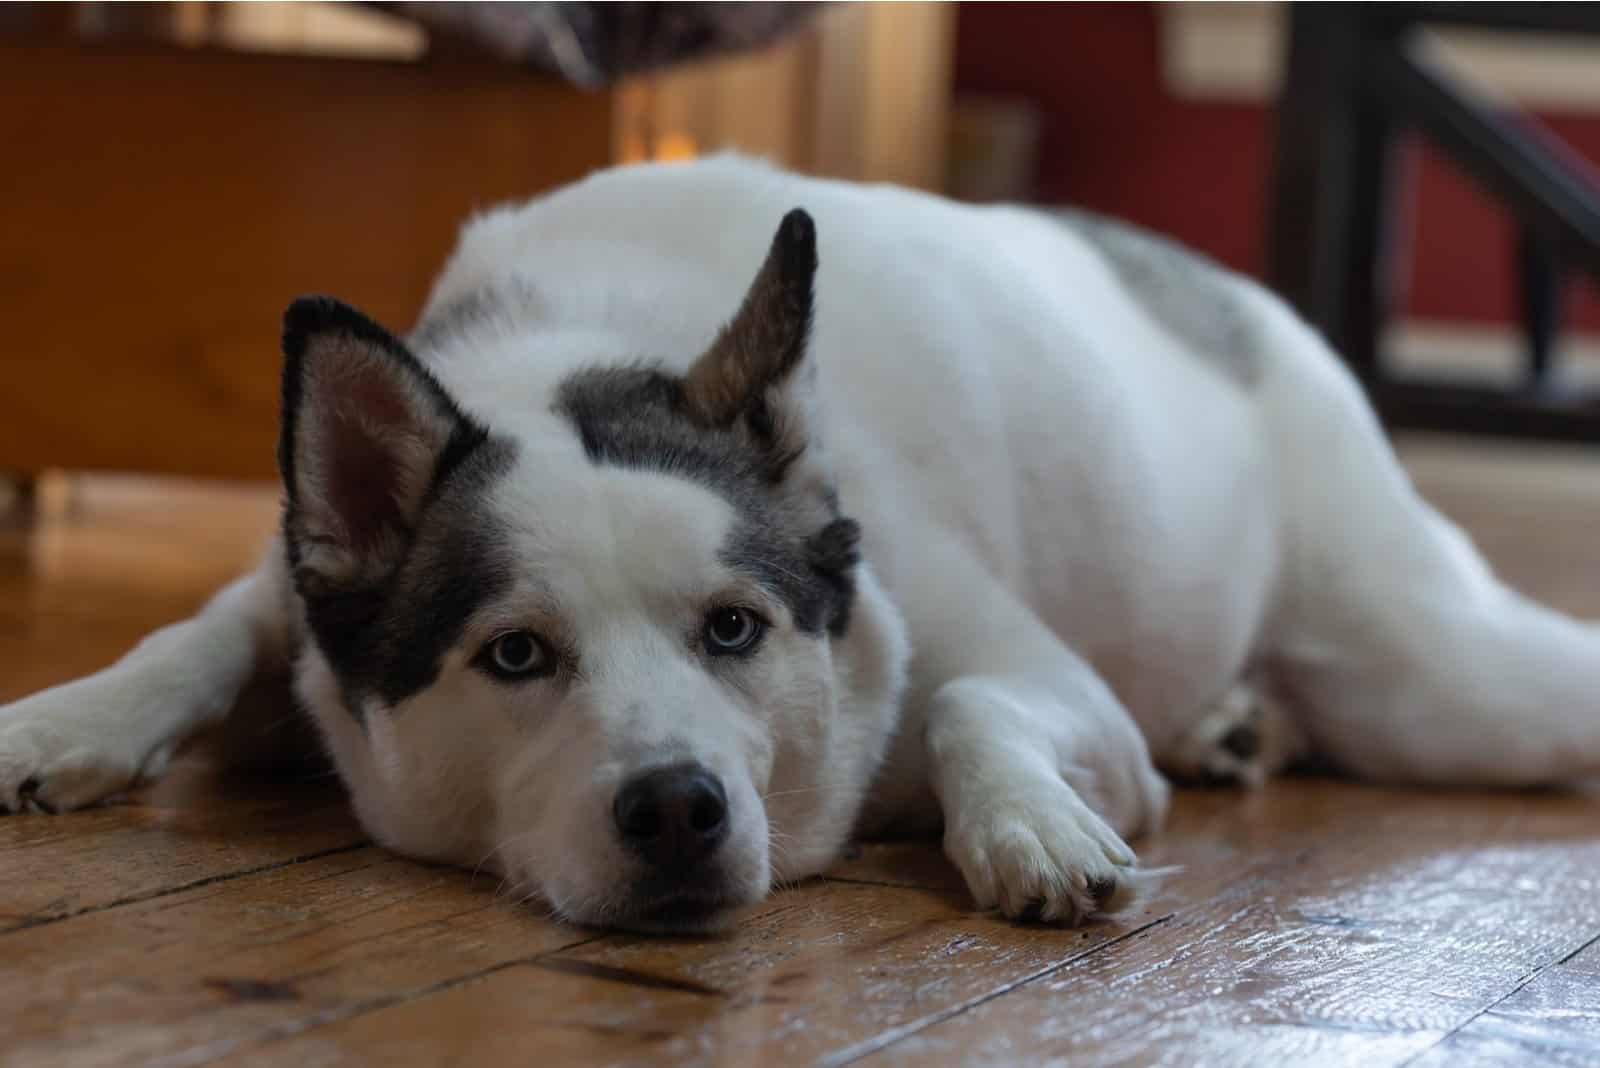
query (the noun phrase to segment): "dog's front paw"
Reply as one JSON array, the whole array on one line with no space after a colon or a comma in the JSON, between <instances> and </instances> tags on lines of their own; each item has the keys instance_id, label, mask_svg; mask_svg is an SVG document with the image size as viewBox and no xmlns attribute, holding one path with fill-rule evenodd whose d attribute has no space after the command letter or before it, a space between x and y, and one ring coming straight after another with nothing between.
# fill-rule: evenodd
<instances>
[{"instance_id":1,"label":"dog's front paw","mask_svg":"<svg viewBox=\"0 0 1600 1068\"><path fill-rule=\"evenodd\" d=\"M101 725L110 717L96 717L80 702L91 695L74 693L71 685L44 692L0 709L0 812L61 812L90 805L123 791L146 777L158 773L170 757L170 747L147 752L127 744Z\"/></svg>"},{"instance_id":2,"label":"dog's front paw","mask_svg":"<svg viewBox=\"0 0 1600 1068\"><path fill-rule=\"evenodd\" d=\"M1045 781L1030 793L1009 796L981 806L981 811L963 812L947 825L944 850L963 875L980 908L997 908L1009 918L1070 925L1081 923L1093 915L1112 912L1128 903L1133 893L1134 853L1065 783Z\"/></svg>"}]
</instances>

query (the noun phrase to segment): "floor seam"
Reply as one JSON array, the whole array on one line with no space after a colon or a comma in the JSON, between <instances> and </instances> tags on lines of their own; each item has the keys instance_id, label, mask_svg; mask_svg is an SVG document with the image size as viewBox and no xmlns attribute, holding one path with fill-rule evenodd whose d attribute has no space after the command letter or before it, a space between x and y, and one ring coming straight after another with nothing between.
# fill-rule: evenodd
<instances>
[{"instance_id":1,"label":"floor seam","mask_svg":"<svg viewBox=\"0 0 1600 1068\"><path fill-rule=\"evenodd\" d=\"M419 1001L455 988L484 980L503 971L533 965L540 960L606 939L609 934L596 934L544 951L499 962L462 975L455 976L409 991L384 995L330 1009L290 1021L245 1040L215 1042L148 1062L145 1068L191 1068L252 1048L267 1046L333 1024L353 1019L399 1005Z\"/></svg>"},{"instance_id":2,"label":"floor seam","mask_svg":"<svg viewBox=\"0 0 1600 1068\"><path fill-rule=\"evenodd\" d=\"M829 1055L816 1062L818 1068L841 1068L913 1035L1003 996L1021 987L1049 977L1103 951L1132 939L1174 919L1179 913L1172 912L1129 930L1118 936L1096 944L1066 958L1053 963L978 996L917 1020L886 1031Z\"/></svg>"},{"instance_id":3,"label":"floor seam","mask_svg":"<svg viewBox=\"0 0 1600 1068\"><path fill-rule=\"evenodd\" d=\"M1103 951L1174 920L1181 914L1190 913L1214 903L1231 901L1246 896L1254 886L1271 875L1304 863L1314 851L1300 848L1268 861L1236 883L1203 902L1193 902L1130 930L1122 935L1087 948L1079 953L968 1001L839 1050L816 1062L817 1068L839 1068L881 1051L889 1046L1039 980L1046 978Z\"/></svg>"},{"instance_id":4,"label":"floor seam","mask_svg":"<svg viewBox=\"0 0 1600 1068\"><path fill-rule=\"evenodd\" d=\"M894 889L911 889L932 892L939 892L949 890L948 886L919 883L879 880L857 877L843 877L824 874L820 877L821 881L826 882L884 887Z\"/></svg>"},{"instance_id":5,"label":"floor seam","mask_svg":"<svg viewBox=\"0 0 1600 1068\"><path fill-rule=\"evenodd\" d=\"M0 936L41 927L126 906L159 899L236 879L278 870L309 861L370 847L371 841L362 840L355 843L312 852L252 867L209 876L178 885L130 895L110 901L54 915L35 917L27 917L0 929Z\"/></svg>"},{"instance_id":6,"label":"floor seam","mask_svg":"<svg viewBox=\"0 0 1600 1068\"><path fill-rule=\"evenodd\" d=\"M1479 1020L1488 1015L1546 973L1572 960L1586 950L1600 942L1600 933L1596 933L1579 944L1569 952L1532 969L1526 975L1519 978L1509 990L1448 1030L1434 1042L1398 1064L1395 1068L1407 1068L1432 1052L1442 1047L1454 1037Z\"/></svg>"}]
</instances>

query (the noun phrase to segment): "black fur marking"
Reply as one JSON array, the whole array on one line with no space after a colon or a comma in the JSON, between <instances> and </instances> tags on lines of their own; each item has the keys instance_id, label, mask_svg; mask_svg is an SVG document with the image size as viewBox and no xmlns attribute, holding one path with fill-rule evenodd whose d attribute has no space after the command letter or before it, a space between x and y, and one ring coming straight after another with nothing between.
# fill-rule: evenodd
<instances>
[{"instance_id":1,"label":"black fur marking","mask_svg":"<svg viewBox=\"0 0 1600 1068\"><path fill-rule=\"evenodd\" d=\"M283 420L278 459L285 483L284 529L287 555L296 590L304 601L310 633L337 676L348 708L359 719L362 699L373 694L392 705L428 687L437 677L442 656L457 640L473 612L509 584L509 567L497 531L485 526L484 510L475 502L510 465L515 448L463 414L438 383L396 337L355 310L329 298L303 298L290 306L284 320ZM330 333L349 335L390 357L454 424L449 439L436 460L432 480L410 529L401 532L408 543L403 557L389 575L356 588L333 587L301 568L301 552L296 536L295 428L302 400L305 357L313 337Z\"/></svg>"},{"instance_id":2,"label":"black fur marking","mask_svg":"<svg viewBox=\"0 0 1600 1068\"><path fill-rule=\"evenodd\" d=\"M851 520L839 518L831 501L805 508L788 499L781 481L793 458L738 426L708 427L697 421L684 406L681 379L645 365L582 370L565 380L557 394L556 410L572 421L592 462L654 471L694 481L721 495L740 516L721 555L727 565L752 576L785 602L802 633L841 636L848 624L859 527ZM831 519L818 531L810 517L825 508Z\"/></svg>"},{"instance_id":3,"label":"black fur marking","mask_svg":"<svg viewBox=\"0 0 1600 1068\"><path fill-rule=\"evenodd\" d=\"M290 511L295 506L295 432L303 394L305 356L312 338L327 334L344 334L371 346L393 360L415 382L421 385L441 413L454 422L455 430L436 467L436 480L488 438L487 430L463 414L436 379L395 336L357 310L329 297L309 296L294 300L284 314L282 345L285 361L282 377L282 419L277 453ZM298 562L291 556L291 566Z\"/></svg>"},{"instance_id":4,"label":"black fur marking","mask_svg":"<svg viewBox=\"0 0 1600 1068\"><path fill-rule=\"evenodd\" d=\"M859 561L860 526L855 520L839 517L809 539L808 548L813 570L832 586L832 595L827 610L826 628L834 637L842 637L847 631L855 593L854 568Z\"/></svg>"},{"instance_id":5,"label":"black fur marking","mask_svg":"<svg viewBox=\"0 0 1600 1068\"><path fill-rule=\"evenodd\" d=\"M437 678L442 657L458 641L468 620L483 604L502 594L511 582L511 565L499 531L487 524L486 511L475 502L510 465L515 449L499 439L493 439L441 478L421 516L405 558L393 574L375 588L305 596L308 622L319 646L338 677L353 714L364 696L375 695L391 706L429 687Z\"/></svg>"},{"instance_id":6,"label":"black fur marking","mask_svg":"<svg viewBox=\"0 0 1600 1068\"><path fill-rule=\"evenodd\" d=\"M587 369L570 376L558 390L555 409L575 423L587 456L596 463L651 469L688 478L727 493L758 483L771 486L780 483L793 457L763 448L761 441L751 442L734 427L706 427L697 423L685 405L682 379L647 365Z\"/></svg>"},{"instance_id":7,"label":"black fur marking","mask_svg":"<svg viewBox=\"0 0 1600 1068\"><path fill-rule=\"evenodd\" d=\"M841 615L836 606L841 586L852 587L850 575L831 576L816 569L807 557L804 545L786 532L778 509L753 507L747 502L741 517L719 555L726 565L751 576L782 600L791 613L797 629L806 635L819 636Z\"/></svg>"}]
</instances>

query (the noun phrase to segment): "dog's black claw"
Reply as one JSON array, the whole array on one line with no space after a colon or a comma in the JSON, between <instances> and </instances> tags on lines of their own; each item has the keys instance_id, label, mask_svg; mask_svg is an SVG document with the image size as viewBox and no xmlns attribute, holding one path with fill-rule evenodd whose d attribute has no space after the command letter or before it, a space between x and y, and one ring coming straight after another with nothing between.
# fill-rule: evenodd
<instances>
[{"instance_id":1,"label":"dog's black claw","mask_svg":"<svg viewBox=\"0 0 1600 1068\"><path fill-rule=\"evenodd\" d=\"M1232 773L1218 772L1211 769L1202 769L1196 781L1196 785L1209 788L1227 788L1237 786L1239 782L1238 776Z\"/></svg>"},{"instance_id":2,"label":"dog's black claw","mask_svg":"<svg viewBox=\"0 0 1600 1068\"><path fill-rule=\"evenodd\" d=\"M1097 908L1102 907L1110 900L1117 890L1117 880L1108 876L1089 879L1086 889L1091 899Z\"/></svg>"},{"instance_id":3,"label":"dog's black claw","mask_svg":"<svg viewBox=\"0 0 1600 1068\"><path fill-rule=\"evenodd\" d=\"M53 815L57 812L54 806L37 796L38 792L42 787L41 781L35 777L30 777L21 784L18 790L17 807L16 812L26 812L31 808L44 813Z\"/></svg>"}]
</instances>

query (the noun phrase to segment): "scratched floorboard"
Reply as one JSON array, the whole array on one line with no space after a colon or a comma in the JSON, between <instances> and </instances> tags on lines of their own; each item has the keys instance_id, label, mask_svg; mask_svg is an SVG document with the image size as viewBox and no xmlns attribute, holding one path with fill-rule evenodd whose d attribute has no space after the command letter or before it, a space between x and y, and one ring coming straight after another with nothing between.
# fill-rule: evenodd
<instances>
[{"instance_id":1,"label":"scratched floorboard","mask_svg":"<svg viewBox=\"0 0 1600 1068\"><path fill-rule=\"evenodd\" d=\"M1319 781L1280 782L1259 795L1180 793L1171 827L1141 848L1149 862L1184 866L1122 918L1078 932L1020 928L969 911L961 886L930 844L870 845L822 879L774 896L725 938L657 940L564 928L506 894L493 878L399 860L368 844L331 786L219 782L201 754L180 762L169 780L118 805L69 816L0 819L0 1065L493 1063L588 1064L1129 1064L1600 1065L1600 799L1582 794L1501 795L1387 790ZM272 491L96 479L49 493L35 522L0 528L0 700L111 659L148 628L192 610L212 587L252 561L272 523ZM1600 617L1600 460L1584 455L1417 441L1405 451L1425 490L1472 531L1511 582L1571 610Z\"/></svg>"}]
</instances>

